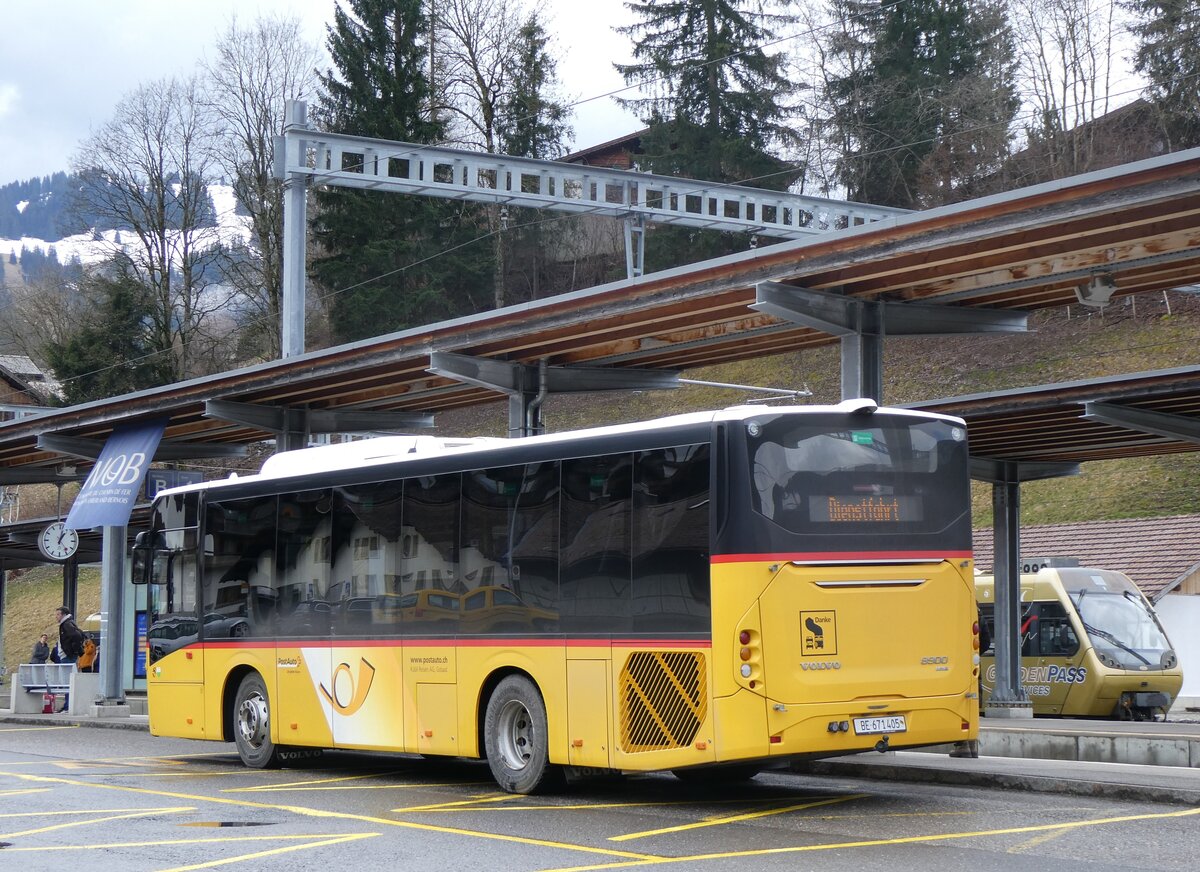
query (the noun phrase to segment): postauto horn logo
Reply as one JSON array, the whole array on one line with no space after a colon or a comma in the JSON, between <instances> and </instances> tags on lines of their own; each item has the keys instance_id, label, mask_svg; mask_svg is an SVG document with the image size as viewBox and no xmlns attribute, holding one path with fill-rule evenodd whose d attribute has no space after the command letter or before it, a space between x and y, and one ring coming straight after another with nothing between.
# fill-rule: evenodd
<instances>
[{"instance_id":1,"label":"postauto horn logo","mask_svg":"<svg viewBox=\"0 0 1200 872\"><path fill-rule=\"evenodd\" d=\"M353 715L362 707L372 684L375 672L373 665L364 659L360 658L357 677L352 673L351 666L345 662L340 663L334 670L331 680L332 690L326 688L324 684L319 685L320 692L338 712L344 716Z\"/></svg>"}]
</instances>

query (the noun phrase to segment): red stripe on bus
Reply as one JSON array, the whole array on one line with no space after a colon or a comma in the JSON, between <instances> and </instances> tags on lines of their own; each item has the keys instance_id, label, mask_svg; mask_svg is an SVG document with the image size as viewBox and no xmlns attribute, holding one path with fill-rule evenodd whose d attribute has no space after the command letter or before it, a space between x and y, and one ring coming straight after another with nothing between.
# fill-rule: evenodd
<instances>
[{"instance_id":1,"label":"red stripe on bus","mask_svg":"<svg viewBox=\"0 0 1200 872\"><path fill-rule=\"evenodd\" d=\"M369 647L399 648L404 646L443 647L638 647L659 649L666 648L711 648L711 639L591 638L478 638L466 639L405 637L389 639L369 639L357 640L342 638L337 640L313 639L244 641L240 640L213 640L186 647L224 650L231 649Z\"/></svg>"},{"instance_id":2,"label":"red stripe on bus","mask_svg":"<svg viewBox=\"0 0 1200 872\"><path fill-rule=\"evenodd\" d=\"M929 560L970 559L974 556L972 551L947 551L943 552L907 551L865 552L856 551L852 552L797 552L775 553L721 554L710 555L710 563L728 563L774 561L801 561L812 562L816 561L863 562L876 562L886 560L903 560L922 559Z\"/></svg>"}]
</instances>

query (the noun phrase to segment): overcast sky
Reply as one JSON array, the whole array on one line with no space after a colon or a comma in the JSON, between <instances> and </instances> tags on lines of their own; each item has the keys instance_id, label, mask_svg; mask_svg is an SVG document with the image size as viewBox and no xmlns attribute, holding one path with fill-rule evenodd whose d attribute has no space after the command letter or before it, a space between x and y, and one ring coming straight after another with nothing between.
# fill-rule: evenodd
<instances>
[{"instance_id":1,"label":"overcast sky","mask_svg":"<svg viewBox=\"0 0 1200 872\"><path fill-rule=\"evenodd\" d=\"M298 15L314 43L324 47L325 25L332 21L335 0L123 0L117 4L87 0L0 0L0 185L69 169L72 155L91 130L108 120L117 101L139 85L172 75L192 73L199 58L211 53L219 32L224 30L235 9L240 22L249 23L261 14ZM627 20L621 0L544 0L550 32L554 34L560 59L559 73L565 92L571 99L585 99L620 88L623 84L611 64L629 60L629 40L611 31L613 24ZM574 121L576 148L597 144L637 128L637 120L606 98L579 105Z\"/></svg>"}]
</instances>

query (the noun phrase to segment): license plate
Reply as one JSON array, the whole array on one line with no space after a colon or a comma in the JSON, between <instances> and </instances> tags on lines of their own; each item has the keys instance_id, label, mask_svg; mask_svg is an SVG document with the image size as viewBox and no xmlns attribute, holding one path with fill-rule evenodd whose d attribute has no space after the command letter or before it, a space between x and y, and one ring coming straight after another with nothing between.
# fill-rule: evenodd
<instances>
[{"instance_id":1,"label":"license plate","mask_svg":"<svg viewBox=\"0 0 1200 872\"><path fill-rule=\"evenodd\" d=\"M901 715L893 715L889 716L863 717L853 719L855 733L860 735L894 733L905 732L907 728L905 717Z\"/></svg>"}]
</instances>

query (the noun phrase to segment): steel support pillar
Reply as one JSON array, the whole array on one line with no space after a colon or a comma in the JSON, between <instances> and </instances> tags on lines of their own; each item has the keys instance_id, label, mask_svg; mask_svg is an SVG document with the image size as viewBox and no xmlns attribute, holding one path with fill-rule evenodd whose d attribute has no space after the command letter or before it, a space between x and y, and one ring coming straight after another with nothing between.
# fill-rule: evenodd
<instances>
[{"instance_id":1,"label":"steel support pillar","mask_svg":"<svg viewBox=\"0 0 1200 872\"><path fill-rule=\"evenodd\" d=\"M76 614L78 589L78 566L75 560L71 559L62 565L63 577L61 604L68 607L71 614L75 616L77 623L82 617Z\"/></svg>"},{"instance_id":2,"label":"steel support pillar","mask_svg":"<svg viewBox=\"0 0 1200 872\"><path fill-rule=\"evenodd\" d=\"M109 717L128 716L129 711L124 692L124 666L126 661L124 592L125 588L125 556L127 544L127 528L123 526L104 526L103 531L102 560L100 681L101 700L92 708L96 716Z\"/></svg>"},{"instance_id":3,"label":"steel support pillar","mask_svg":"<svg viewBox=\"0 0 1200 872\"><path fill-rule=\"evenodd\" d=\"M627 273L627 277L631 279L644 275L645 233L645 216L639 215L624 218L624 233Z\"/></svg>"},{"instance_id":4,"label":"steel support pillar","mask_svg":"<svg viewBox=\"0 0 1200 872\"><path fill-rule=\"evenodd\" d=\"M285 134L275 139L275 177L283 182L283 245L281 319L281 356L285 358L302 355L305 350L305 288L307 175L288 171L288 147L296 148L297 154L291 157L300 165L306 165L307 141L299 137L308 128L306 102L290 100L286 102L286 117Z\"/></svg>"},{"instance_id":5,"label":"steel support pillar","mask_svg":"<svg viewBox=\"0 0 1200 872\"><path fill-rule=\"evenodd\" d=\"M1015 718L1032 717L1032 705L1023 688L1020 673L1019 602L1020 598L1019 559L1019 481L1014 464L1004 464L1009 468L1006 481L993 483L995 619L994 624L995 665L996 671L992 692L986 710L987 716Z\"/></svg>"},{"instance_id":6,"label":"steel support pillar","mask_svg":"<svg viewBox=\"0 0 1200 872\"><path fill-rule=\"evenodd\" d=\"M1079 464L1058 462L1021 462L971 457L971 477L993 484L994 552L994 614L993 639L995 650L995 674L991 696L985 711L988 716L1014 718L1032 717L1032 704L1023 689L1020 673L1020 588L1019 487L1022 482L1075 475L1079 472Z\"/></svg>"}]
</instances>

